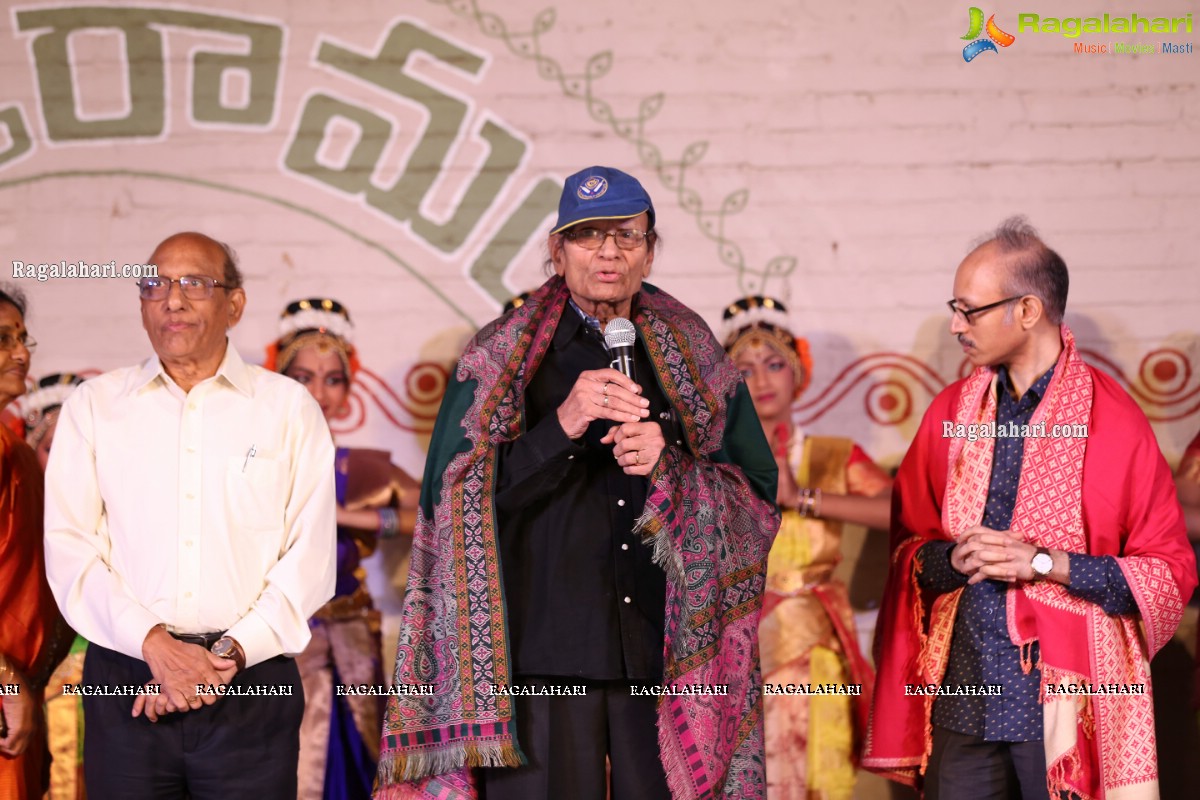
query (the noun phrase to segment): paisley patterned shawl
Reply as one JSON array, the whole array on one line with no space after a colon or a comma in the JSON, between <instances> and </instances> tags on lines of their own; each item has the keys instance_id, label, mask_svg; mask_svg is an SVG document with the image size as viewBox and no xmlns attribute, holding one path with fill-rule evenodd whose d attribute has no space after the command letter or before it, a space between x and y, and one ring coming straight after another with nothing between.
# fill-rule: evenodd
<instances>
[{"instance_id":1,"label":"paisley patterned shawl","mask_svg":"<svg viewBox=\"0 0 1200 800\"><path fill-rule=\"evenodd\" d=\"M525 761L518 747L512 699L490 689L511 679L492 487L496 481L495 444L515 439L521 432L521 398L552 338L569 294L563 281L554 276L517 309L483 328L466 348L442 404L427 459L393 685L434 685L436 694L390 696L384 723L375 798L474 798L470 767L518 766ZM680 415L687 438L687 452L668 447L651 475L647 504L638 526L667 575L665 684L728 686L728 694L667 697L659 703L659 739L668 782L675 799L764 797L761 691L756 634L769 548L780 521L772 504L756 494L739 467L718 460L731 433L726 430L727 405L741 380L703 320L668 295L644 283L635 320L667 399ZM760 446L767 464L774 465L765 441L747 443ZM756 419L750 429L762 436Z\"/></svg>"},{"instance_id":2,"label":"paisley patterned shawl","mask_svg":"<svg viewBox=\"0 0 1200 800\"><path fill-rule=\"evenodd\" d=\"M1048 788L1053 796L1074 792L1081 798L1157 798L1153 710L1148 659L1170 638L1182 615L1183 601L1178 576L1188 572L1176 556L1182 529L1164 512L1161 521L1135 520L1127 531L1102 530L1084 525L1083 470L1087 436L1026 438L1018 495L1010 528L1034 544L1069 552L1114 555L1137 601L1139 615L1107 616L1101 607L1078 598L1053 581L1027 583L1007 595L1007 619L1011 640L1021 646L1039 640ZM994 438L935 440L922 424L925 435L913 443L911 470L903 466L896 482L903 487L894 507L893 562L876 642L877 660L885 646L864 766L913 785L924 770L930 749L932 697L897 697L903 684L940 684L947 665L960 590L939 596L926 608L916 573L916 551L931 538L955 538L982 519L991 476ZM1062 325L1063 348L1047 391L1030 425L1085 425L1093 436L1119 438L1133 433L1116 429L1111 416L1104 431L1095 429L1095 381L1103 380L1080 359L1071 331ZM967 425L996 421L995 370L980 367L963 382L949 405L940 397L929 411L936 426L944 419ZM1146 695L1047 695L1047 684L1144 684ZM922 494L936 489L936 483L922 484L920 475L946 469L939 520L921 512ZM1099 472L1111 465L1095 464L1097 482L1114 479ZM1150 481L1155 476L1139 474L1132 479Z\"/></svg>"}]
</instances>

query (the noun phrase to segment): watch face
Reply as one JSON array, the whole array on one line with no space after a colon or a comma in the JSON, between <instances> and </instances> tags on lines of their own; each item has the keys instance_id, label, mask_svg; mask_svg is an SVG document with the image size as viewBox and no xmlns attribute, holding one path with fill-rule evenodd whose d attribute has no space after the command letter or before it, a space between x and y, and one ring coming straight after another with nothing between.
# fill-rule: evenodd
<instances>
[{"instance_id":1,"label":"watch face","mask_svg":"<svg viewBox=\"0 0 1200 800\"><path fill-rule=\"evenodd\" d=\"M1049 574L1053 567L1053 559L1048 553L1037 553L1032 560L1031 565L1034 572L1043 576Z\"/></svg>"},{"instance_id":2,"label":"watch face","mask_svg":"<svg viewBox=\"0 0 1200 800\"><path fill-rule=\"evenodd\" d=\"M228 638L220 638L213 646L211 650L212 653L220 657L226 657L232 650L232 640Z\"/></svg>"}]
</instances>

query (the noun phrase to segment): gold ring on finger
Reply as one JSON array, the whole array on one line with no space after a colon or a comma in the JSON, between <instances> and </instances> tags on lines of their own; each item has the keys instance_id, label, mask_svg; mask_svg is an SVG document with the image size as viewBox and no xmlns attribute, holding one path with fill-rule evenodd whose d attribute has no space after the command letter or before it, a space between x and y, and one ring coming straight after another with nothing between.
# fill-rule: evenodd
<instances>
[{"instance_id":1,"label":"gold ring on finger","mask_svg":"<svg viewBox=\"0 0 1200 800\"><path fill-rule=\"evenodd\" d=\"M605 396L604 394L602 402L605 407L608 407L609 403L609 398L606 394Z\"/></svg>"},{"instance_id":2,"label":"gold ring on finger","mask_svg":"<svg viewBox=\"0 0 1200 800\"><path fill-rule=\"evenodd\" d=\"M635 455L635 465L641 465L640 456L640 450L636 450L634 451Z\"/></svg>"},{"instance_id":3,"label":"gold ring on finger","mask_svg":"<svg viewBox=\"0 0 1200 800\"><path fill-rule=\"evenodd\" d=\"M608 387L609 383L605 382L603 385L603 392L604 396L608 396Z\"/></svg>"}]
</instances>

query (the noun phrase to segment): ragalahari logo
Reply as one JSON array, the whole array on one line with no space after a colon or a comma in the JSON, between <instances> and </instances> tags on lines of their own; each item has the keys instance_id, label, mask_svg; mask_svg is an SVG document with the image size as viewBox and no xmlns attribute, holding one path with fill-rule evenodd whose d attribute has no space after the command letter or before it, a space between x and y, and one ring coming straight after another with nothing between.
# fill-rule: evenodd
<instances>
[{"instance_id":1,"label":"ragalahari logo","mask_svg":"<svg viewBox=\"0 0 1200 800\"><path fill-rule=\"evenodd\" d=\"M1006 47L1012 45L1015 40L1014 36L1001 30L996 24L994 14L988 18L985 27L983 10L973 6L969 10L969 30L962 40L972 40L962 49L965 62L969 62L985 51L998 52L997 46ZM978 38L985 29L988 38Z\"/></svg>"}]
</instances>

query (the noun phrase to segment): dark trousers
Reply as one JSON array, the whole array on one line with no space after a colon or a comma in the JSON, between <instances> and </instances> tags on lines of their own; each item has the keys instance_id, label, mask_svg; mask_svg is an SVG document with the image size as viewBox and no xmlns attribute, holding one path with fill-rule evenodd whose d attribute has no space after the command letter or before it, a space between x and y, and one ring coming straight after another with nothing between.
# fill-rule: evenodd
<instances>
[{"instance_id":1,"label":"dark trousers","mask_svg":"<svg viewBox=\"0 0 1200 800\"><path fill-rule=\"evenodd\" d=\"M656 697L631 696L629 683L617 681L588 681L566 678L539 679L516 679L519 685L586 684L587 696L543 697L516 697L518 742L529 763L519 768L492 768L481 770L481 800L606 800L606 755L611 763L612 800L671 800L659 754L656 724Z\"/></svg>"},{"instance_id":2,"label":"dark trousers","mask_svg":"<svg viewBox=\"0 0 1200 800\"><path fill-rule=\"evenodd\" d=\"M932 750L925 778L925 800L1045 800L1048 795L1044 746L1043 741L1019 742L990 742L979 737L959 733L935 726L933 730Z\"/></svg>"},{"instance_id":3,"label":"dark trousers","mask_svg":"<svg viewBox=\"0 0 1200 800\"><path fill-rule=\"evenodd\" d=\"M299 728L304 706L303 692L295 660L280 656L246 669L235 677L230 687L265 686L291 687L291 696L222 696L213 704L183 713L171 713L152 723L143 716L131 717L133 696L84 696L84 770L87 796L107 800L224 800L239 798L258 800L296 800ZM152 677L147 663L91 643L83 671L83 686L134 686L148 683Z\"/></svg>"}]
</instances>

